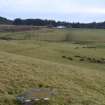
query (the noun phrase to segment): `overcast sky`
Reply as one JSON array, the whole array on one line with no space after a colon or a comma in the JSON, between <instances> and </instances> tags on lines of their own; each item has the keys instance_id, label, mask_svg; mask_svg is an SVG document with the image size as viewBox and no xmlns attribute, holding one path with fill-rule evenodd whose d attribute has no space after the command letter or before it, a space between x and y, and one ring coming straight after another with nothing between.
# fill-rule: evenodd
<instances>
[{"instance_id":1,"label":"overcast sky","mask_svg":"<svg viewBox=\"0 0 105 105\"><path fill-rule=\"evenodd\" d=\"M3 16L12 19L19 17L20 18L34 18L51 19L64 21L77 22L91 22L95 21L97 22L101 21L105 21L105 0L0 0L0 16Z\"/></svg>"}]
</instances>

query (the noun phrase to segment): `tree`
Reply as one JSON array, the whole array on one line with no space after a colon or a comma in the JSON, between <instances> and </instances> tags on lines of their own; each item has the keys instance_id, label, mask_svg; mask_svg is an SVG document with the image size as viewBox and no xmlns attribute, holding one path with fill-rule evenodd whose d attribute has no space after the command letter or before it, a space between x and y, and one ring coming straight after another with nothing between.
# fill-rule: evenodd
<instances>
[{"instance_id":1,"label":"tree","mask_svg":"<svg viewBox=\"0 0 105 105\"><path fill-rule=\"evenodd\" d=\"M23 25L23 23L21 19L20 18L16 18L13 23L15 25Z\"/></svg>"}]
</instances>

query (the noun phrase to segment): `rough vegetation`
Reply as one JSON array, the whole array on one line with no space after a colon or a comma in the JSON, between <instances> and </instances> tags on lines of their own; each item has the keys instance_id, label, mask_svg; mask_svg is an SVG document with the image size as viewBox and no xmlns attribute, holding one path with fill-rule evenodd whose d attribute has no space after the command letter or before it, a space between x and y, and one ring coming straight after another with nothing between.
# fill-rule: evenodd
<instances>
[{"instance_id":1,"label":"rough vegetation","mask_svg":"<svg viewBox=\"0 0 105 105\"><path fill-rule=\"evenodd\" d=\"M104 40L105 40L104 36L105 30L92 30L72 29L66 30L48 29L44 28L44 29L32 31L24 32L2 32L0 33L0 37L8 37L13 39L11 40L0 40L0 105L19 105L19 103L15 101L16 96L30 88L45 87L53 88L57 90L57 95L51 99L50 105L104 105L105 103L105 65L100 63L92 63L90 61L92 60L96 62L96 59L98 62L100 61L104 61L105 59L105 45ZM71 35L70 38L72 35L72 43L71 40L69 42L63 39L67 36L65 35ZM38 41L38 37L40 39L46 38L47 41L42 41ZM95 48L88 48L92 46L95 46ZM100 36L97 35L99 34Z\"/></svg>"}]
</instances>

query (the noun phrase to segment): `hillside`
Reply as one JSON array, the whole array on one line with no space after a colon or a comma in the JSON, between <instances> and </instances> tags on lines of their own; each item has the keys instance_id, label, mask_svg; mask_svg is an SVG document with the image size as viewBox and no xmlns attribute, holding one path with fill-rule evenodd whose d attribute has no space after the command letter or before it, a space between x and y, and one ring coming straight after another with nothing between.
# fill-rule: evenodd
<instances>
[{"instance_id":1,"label":"hillside","mask_svg":"<svg viewBox=\"0 0 105 105\"><path fill-rule=\"evenodd\" d=\"M22 92L31 88L42 87L46 87L53 88L57 91L57 95L52 98L50 105L104 105L105 103L105 88L104 84L105 78L104 79L105 73L105 35L104 37L105 30L101 29L71 29L73 28L67 29L55 29L43 27L35 27L31 31L27 30L28 31L21 30L23 31L17 30L22 26L9 26L10 28L12 27L17 31L5 32L0 32L0 105L20 105L16 101L16 96Z\"/></svg>"},{"instance_id":2,"label":"hillside","mask_svg":"<svg viewBox=\"0 0 105 105\"><path fill-rule=\"evenodd\" d=\"M31 40L17 40L5 41L1 40L0 43L0 104L3 105L18 105L16 101L15 102L15 97L22 92L28 89L42 86L43 87L48 87L53 88L57 90L57 94L51 102L51 105L65 105L63 104L70 105L104 105L105 101L104 99L105 95L104 93L105 91L104 85L105 77L104 79L105 73L105 68L104 64L96 63L92 63L88 61L81 61L77 58L75 58L76 55L83 56L91 57L95 57L95 59L104 58L105 58L105 54L104 56L105 51L104 47L105 47L103 43L98 44L91 44L88 46L93 46L93 45L97 47L95 51L94 47L93 49L87 48L83 48L84 45L67 43L61 42L57 43L53 42L47 42ZM66 59L61 56L67 56L73 59L73 60ZM74 49L77 48L78 46L78 49Z\"/></svg>"},{"instance_id":3,"label":"hillside","mask_svg":"<svg viewBox=\"0 0 105 105\"><path fill-rule=\"evenodd\" d=\"M12 24L12 21L3 17L0 17L0 24L4 24L7 25Z\"/></svg>"}]
</instances>

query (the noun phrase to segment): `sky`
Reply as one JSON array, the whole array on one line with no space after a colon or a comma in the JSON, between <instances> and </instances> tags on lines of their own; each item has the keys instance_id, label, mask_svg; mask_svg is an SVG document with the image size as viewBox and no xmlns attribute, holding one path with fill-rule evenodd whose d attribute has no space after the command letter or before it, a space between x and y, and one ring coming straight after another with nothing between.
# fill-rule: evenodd
<instances>
[{"instance_id":1,"label":"sky","mask_svg":"<svg viewBox=\"0 0 105 105\"><path fill-rule=\"evenodd\" d=\"M31 18L35 18L48 19L52 19L58 21L76 22L87 22L85 23L92 22L98 22L105 21L105 0L0 0L0 16L2 16L10 19L19 18L24 18L22 19Z\"/></svg>"}]
</instances>

